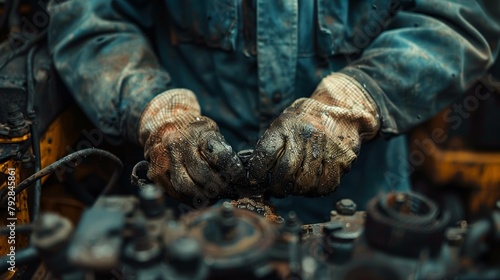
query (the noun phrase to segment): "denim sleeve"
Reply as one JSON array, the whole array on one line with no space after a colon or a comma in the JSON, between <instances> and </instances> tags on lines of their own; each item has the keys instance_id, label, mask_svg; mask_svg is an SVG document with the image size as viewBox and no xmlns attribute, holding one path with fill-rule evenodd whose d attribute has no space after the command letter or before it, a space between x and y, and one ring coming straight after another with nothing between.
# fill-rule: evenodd
<instances>
[{"instance_id":1,"label":"denim sleeve","mask_svg":"<svg viewBox=\"0 0 500 280\"><path fill-rule=\"evenodd\" d=\"M489 1L455 0L451 1L435 0L416 0L413 9L399 12L388 25L363 51L360 56L341 71L355 78L366 88L378 105L382 119L381 133L388 136L405 132L418 124L435 115L458 98L462 94L491 66L499 51L500 29L500 1Z\"/></svg>"},{"instance_id":2,"label":"denim sleeve","mask_svg":"<svg viewBox=\"0 0 500 280\"><path fill-rule=\"evenodd\" d=\"M152 25L151 4L156 1L138 0L76 0L50 2L49 9L51 17L48 33L49 48L57 71L77 102L94 124L109 136L118 139L122 137L137 144L137 129L140 116L146 105L153 97L167 89L170 83L170 76L162 68L145 33Z\"/></svg>"}]
</instances>

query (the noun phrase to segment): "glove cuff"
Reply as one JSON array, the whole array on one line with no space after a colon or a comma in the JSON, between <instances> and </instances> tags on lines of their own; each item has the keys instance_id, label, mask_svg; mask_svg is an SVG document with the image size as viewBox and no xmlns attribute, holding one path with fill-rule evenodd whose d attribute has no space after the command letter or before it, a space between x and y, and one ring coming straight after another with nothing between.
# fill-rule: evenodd
<instances>
[{"instance_id":1,"label":"glove cuff","mask_svg":"<svg viewBox=\"0 0 500 280\"><path fill-rule=\"evenodd\" d=\"M361 140L365 141L374 138L380 128L380 120L378 107L373 99L359 82L349 76L342 73L333 73L325 77L324 77L312 95L311 98L326 105L345 109L349 111L357 113L356 123L359 125L358 130Z\"/></svg>"},{"instance_id":2,"label":"glove cuff","mask_svg":"<svg viewBox=\"0 0 500 280\"><path fill-rule=\"evenodd\" d=\"M144 146L151 133L153 133L167 124L172 124L172 129L175 130L187 125L192 122L194 117L200 116L201 110L195 94L191 91L186 89L171 89L160 94L150 101L143 112L139 121L139 143Z\"/></svg>"}]
</instances>

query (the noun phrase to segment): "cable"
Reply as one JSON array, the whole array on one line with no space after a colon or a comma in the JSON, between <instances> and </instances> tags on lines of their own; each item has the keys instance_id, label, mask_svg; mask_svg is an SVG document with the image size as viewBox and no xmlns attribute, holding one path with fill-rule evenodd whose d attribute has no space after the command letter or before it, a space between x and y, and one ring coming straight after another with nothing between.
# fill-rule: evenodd
<instances>
[{"instance_id":1,"label":"cable","mask_svg":"<svg viewBox=\"0 0 500 280\"><path fill-rule=\"evenodd\" d=\"M16 196L25 189L38 180L61 169L58 168L72 168L74 167L69 167L65 164L72 162L76 160L80 160L89 156L98 156L105 157L111 159L115 163L117 167L111 177L107 185L104 189L101 195L109 194L115 184L116 183L123 168L123 164L119 158L112 154L106 151L99 149L89 148L78 151L66 156L51 164L27 178L19 184L18 184L14 190ZM4 196L0 201L0 206L5 206L7 202L7 196Z\"/></svg>"},{"instance_id":2,"label":"cable","mask_svg":"<svg viewBox=\"0 0 500 280\"><path fill-rule=\"evenodd\" d=\"M33 231L34 225L32 224L24 224L20 225L16 225L15 230L16 234L19 233L25 233L29 234ZM5 227L0 228L0 236L5 235L10 235L11 229L7 226Z\"/></svg>"},{"instance_id":3,"label":"cable","mask_svg":"<svg viewBox=\"0 0 500 280\"><path fill-rule=\"evenodd\" d=\"M48 77L48 73L45 69L41 69L42 72L40 76L40 83L37 84L35 89L34 66L34 55L39 46L35 45L29 51L27 59L27 72L28 92L27 111L28 117L31 122L31 135L32 149L35 157L34 161L35 173L40 171L41 167L41 160L40 147L38 133L38 122L36 118L36 113L34 107L34 99L35 93L40 95L42 90ZM31 218L32 222L38 218L40 206L41 188L41 184L40 180L37 180L33 194L32 216Z\"/></svg>"}]
</instances>

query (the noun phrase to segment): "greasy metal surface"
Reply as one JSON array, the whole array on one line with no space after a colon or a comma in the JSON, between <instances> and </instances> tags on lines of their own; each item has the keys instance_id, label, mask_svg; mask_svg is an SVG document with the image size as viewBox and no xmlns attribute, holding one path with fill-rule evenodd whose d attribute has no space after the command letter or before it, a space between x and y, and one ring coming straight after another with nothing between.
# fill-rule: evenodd
<instances>
[{"instance_id":1,"label":"greasy metal surface","mask_svg":"<svg viewBox=\"0 0 500 280\"><path fill-rule=\"evenodd\" d=\"M388 253L406 257L417 257L421 254L422 248L426 248L429 254L433 256L439 253L443 239L445 229L450 221L450 217L447 211L438 212L437 205L428 199L421 195L416 193L407 193L393 192L372 199L367 206L366 233L366 237L370 245Z\"/></svg>"},{"instance_id":2,"label":"greasy metal surface","mask_svg":"<svg viewBox=\"0 0 500 280\"><path fill-rule=\"evenodd\" d=\"M101 210L106 209L106 215L98 211L91 215L91 219L82 219L79 229L72 241L72 254L86 255L87 262L85 265L79 261L73 263L92 270L97 269L110 268L110 261L119 257L133 268L130 272L139 279L148 279L154 275L166 275L173 279L216 279L223 277L232 277L236 279L294 279L344 279L348 276L372 277L374 273L395 279L406 279L420 275L425 279L435 276L439 279L456 274L461 260L459 254L460 243L452 244L457 240L452 237L439 256L427 256L424 249L424 258L405 258L379 250L368 243L361 233L366 230L364 224L366 213L358 211L352 215L342 215L332 210L330 221L324 223L300 226L292 213L285 223L279 225L273 224L254 212L229 206L216 207L188 214L178 222L167 213L158 218L151 219L143 215L141 207L137 207L138 198L131 196L101 198L96 207ZM159 232L151 233L148 223L161 223L162 246L156 243ZM110 250L112 236L122 240L119 250ZM109 213L118 213L125 218L125 223L116 228L117 218ZM473 261L469 260L468 269L475 269ZM100 258L109 253L114 256L109 258ZM190 248L184 248L181 244L192 244ZM159 256L164 249L166 254ZM402 247L411 245L412 241Z\"/></svg>"},{"instance_id":3,"label":"greasy metal surface","mask_svg":"<svg viewBox=\"0 0 500 280\"><path fill-rule=\"evenodd\" d=\"M122 231L124 227L124 213L115 210L103 208L92 208L85 212L76 230L74 237L75 242L72 243L68 250L68 255L71 262L75 265L86 268L103 269L111 269L118 265L120 259L122 240ZM107 217L103 220L101 217Z\"/></svg>"},{"instance_id":4,"label":"greasy metal surface","mask_svg":"<svg viewBox=\"0 0 500 280\"><path fill-rule=\"evenodd\" d=\"M366 213L365 211L358 211L351 215L341 215L336 211L332 211L331 216L331 222L340 224L342 229L334 233L340 236L351 236L355 238L359 237L362 233L364 228ZM304 241L309 239L320 238L323 236L323 228L328 222L324 223L312 224L303 225L301 233L302 239Z\"/></svg>"},{"instance_id":5,"label":"greasy metal surface","mask_svg":"<svg viewBox=\"0 0 500 280\"><path fill-rule=\"evenodd\" d=\"M230 203L235 207L239 209L245 209L251 211L260 215L266 218L266 220L273 223L280 224L284 222L284 220L282 217L275 213L275 209L270 205L264 202L263 198L255 198L257 197L252 198L244 197L246 198L241 198L237 200L232 200Z\"/></svg>"},{"instance_id":6,"label":"greasy metal surface","mask_svg":"<svg viewBox=\"0 0 500 280\"><path fill-rule=\"evenodd\" d=\"M264 218L246 210L235 208L233 209L236 222L229 238L225 239L214 239L211 230L217 231L222 230L218 224L220 219L222 210L218 208L213 208L200 213L193 213L184 217L182 222L184 223L187 229L187 235L194 238L200 242L203 254L209 259L215 269L235 269L258 263L263 262L267 259L270 248L276 235L276 233L271 224L267 222Z\"/></svg>"}]
</instances>

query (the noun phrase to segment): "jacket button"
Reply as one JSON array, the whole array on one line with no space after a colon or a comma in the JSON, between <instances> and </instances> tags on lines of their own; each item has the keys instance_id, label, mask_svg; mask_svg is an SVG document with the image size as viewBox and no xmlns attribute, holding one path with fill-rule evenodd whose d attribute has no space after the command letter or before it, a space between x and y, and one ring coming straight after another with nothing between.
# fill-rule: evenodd
<instances>
[{"instance_id":1,"label":"jacket button","mask_svg":"<svg viewBox=\"0 0 500 280\"><path fill-rule=\"evenodd\" d=\"M278 103L282 100L282 96L281 93L275 93L274 95L273 93L272 100L274 103Z\"/></svg>"}]
</instances>

